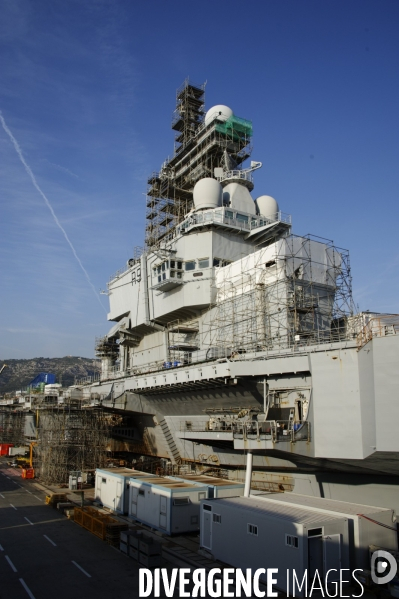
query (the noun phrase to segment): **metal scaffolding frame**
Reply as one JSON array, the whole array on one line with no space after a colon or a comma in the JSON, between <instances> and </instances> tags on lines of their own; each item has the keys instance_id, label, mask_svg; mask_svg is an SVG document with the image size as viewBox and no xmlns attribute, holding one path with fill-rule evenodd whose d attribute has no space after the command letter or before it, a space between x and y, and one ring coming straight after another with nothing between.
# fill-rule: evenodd
<instances>
[{"instance_id":1,"label":"metal scaffolding frame","mask_svg":"<svg viewBox=\"0 0 399 599\"><path fill-rule=\"evenodd\" d=\"M271 350L283 350L296 346L335 341L346 338L347 331L346 320L354 311L352 296L349 252L335 247L331 241L310 236L300 237L292 235L241 260L239 272L233 271L234 267L225 267L226 275L216 286L216 304L212 316L203 330L203 341L220 350L220 355L234 355L242 353ZM321 264L311 251L315 249L314 240L325 246L325 262ZM270 246L274 252L271 256Z\"/></svg>"},{"instance_id":2,"label":"metal scaffolding frame","mask_svg":"<svg viewBox=\"0 0 399 599\"><path fill-rule=\"evenodd\" d=\"M17 411L8 409L2 409L0 412L0 443L11 443L16 446L25 444L25 417L26 413L20 410Z\"/></svg>"},{"instance_id":3,"label":"metal scaffolding frame","mask_svg":"<svg viewBox=\"0 0 399 599\"><path fill-rule=\"evenodd\" d=\"M184 219L193 206L193 189L196 182L203 177L214 177L214 168L221 168L226 172L239 167L251 155L252 122L233 116L225 122L216 118L208 124L204 123L205 84L199 85L193 84L187 79L177 91L176 108L172 122L172 128L177 132L175 140L175 152L172 158L165 161L160 171L152 174L148 180L145 242L147 248L157 247L162 240L167 240L176 226Z\"/></svg>"},{"instance_id":4,"label":"metal scaffolding frame","mask_svg":"<svg viewBox=\"0 0 399 599\"><path fill-rule=\"evenodd\" d=\"M47 483L68 483L70 471L89 471L106 465L107 445L109 440L111 423L109 414L100 409L84 409L69 405L41 409L39 414L38 431L38 442L34 466L41 480Z\"/></svg>"}]
</instances>

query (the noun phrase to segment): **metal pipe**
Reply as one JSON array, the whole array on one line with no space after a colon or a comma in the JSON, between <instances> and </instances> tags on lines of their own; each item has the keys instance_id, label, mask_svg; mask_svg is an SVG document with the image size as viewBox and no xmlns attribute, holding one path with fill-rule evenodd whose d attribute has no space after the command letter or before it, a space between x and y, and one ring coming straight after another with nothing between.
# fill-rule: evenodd
<instances>
[{"instance_id":1,"label":"metal pipe","mask_svg":"<svg viewBox=\"0 0 399 599\"><path fill-rule=\"evenodd\" d=\"M253 455L252 453L248 451L247 455L247 459L246 474L245 480L244 497L249 497L250 495L252 472Z\"/></svg>"}]
</instances>

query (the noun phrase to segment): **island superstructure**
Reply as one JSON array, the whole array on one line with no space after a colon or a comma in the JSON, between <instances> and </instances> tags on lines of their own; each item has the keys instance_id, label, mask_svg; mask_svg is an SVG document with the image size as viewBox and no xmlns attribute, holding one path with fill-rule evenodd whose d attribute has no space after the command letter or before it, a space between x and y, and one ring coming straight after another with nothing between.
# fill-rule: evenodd
<instances>
[{"instance_id":1,"label":"island superstructure","mask_svg":"<svg viewBox=\"0 0 399 599\"><path fill-rule=\"evenodd\" d=\"M171 128L176 132L174 154L148 180L145 244L108 283L110 310L107 318L114 323L107 335L96 340L96 354L102 361L101 378L76 387L73 393L93 404L132 415L134 433L131 439L144 455L157 455L178 463L206 464L234 472L245 466L245 453L253 454L254 476L298 492L315 485L322 474L357 475L356 492L375 494L379 483L388 503L397 489L399 445L398 423L399 356L399 316L354 312L348 252L319 237L293 235L290 218L269 194L254 195L254 174L263 164L251 160L252 123L223 104L204 110L205 85L195 85L187 80L177 92L177 104Z\"/></svg>"}]
</instances>

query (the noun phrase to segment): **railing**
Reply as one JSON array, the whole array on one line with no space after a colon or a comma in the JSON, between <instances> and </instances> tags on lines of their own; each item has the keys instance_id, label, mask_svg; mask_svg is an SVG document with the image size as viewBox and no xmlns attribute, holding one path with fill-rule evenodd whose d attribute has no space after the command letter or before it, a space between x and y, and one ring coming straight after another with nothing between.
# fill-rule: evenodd
<instances>
[{"instance_id":1,"label":"railing","mask_svg":"<svg viewBox=\"0 0 399 599\"><path fill-rule=\"evenodd\" d=\"M225 171L222 176L215 178L220 182L221 182L232 179L234 180L238 179L243 180L245 180L252 183L253 179L252 172L249 172L245 170L233 170L229 171Z\"/></svg>"},{"instance_id":2,"label":"railing","mask_svg":"<svg viewBox=\"0 0 399 599\"><path fill-rule=\"evenodd\" d=\"M277 222L282 222L287 224L291 224L291 215L279 211L271 218L267 218L261 215L260 216L243 213L227 208L216 208L206 210L193 214L187 219L181 223L177 230L184 231L192 227L197 225L214 223L237 227L249 231L256 229L263 226Z\"/></svg>"},{"instance_id":3,"label":"railing","mask_svg":"<svg viewBox=\"0 0 399 599\"><path fill-rule=\"evenodd\" d=\"M357 336L357 341L358 349L360 349L375 337L383 337L398 334L399 332L399 315L382 315L378 317L371 318L369 322L365 325Z\"/></svg>"},{"instance_id":4,"label":"railing","mask_svg":"<svg viewBox=\"0 0 399 599\"><path fill-rule=\"evenodd\" d=\"M273 420L261 422L257 421L243 422L211 419L206 421L186 421L180 423L180 432L219 432L232 433L234 439L255 440L271 440L275 443L280 442L295 442L301 440L310 441L310 423L307 421L277 420Z\"/></svg>"}]
</instances>

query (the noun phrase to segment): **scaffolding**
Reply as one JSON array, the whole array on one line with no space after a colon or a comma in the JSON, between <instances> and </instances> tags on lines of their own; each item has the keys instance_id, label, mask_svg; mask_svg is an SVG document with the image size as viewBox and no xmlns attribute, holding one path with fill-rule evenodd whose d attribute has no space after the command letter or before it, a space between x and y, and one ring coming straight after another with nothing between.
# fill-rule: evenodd
<instances>
[{"instance_id":1,"label":"scaffolding","mask_svg":"<svg viewBox=\"0 0 399 599\"><path fill-rule=\"evenodd\" d=\"M12 444L16 446L25 444L25 412L21 411L12 411L8 409L4 409L0 411L0 443Z\"/></svg>"},{"instance_id":2,"label":"scaffolding","mask_svg":"<svg viewBox=\"0 0 399 599\"><path fill-rule=\"evenodd\" d=\"M111 426L110 415L100 409L85 409L69 406L59 406L40 410L38 426L38 442L34 466L41 480L46 483L57 484L68 483L70 471L80 471L85 472L106 466L107 450Z\"/></svg>"},{"instance_id":3,"label":"scaffolding","mask_svg":"<svg viewBox=\"0 0 399 599\"><path fill-rule=\"evenodd\" d=\"M333 242L309 236L301 237L290 235L220 270L216 275L216 305L203 329L202 346L207 345L219 350L220 355L236 355L242 353L270 350L284 350L291 347L340 340L346 336L346 320L353 312L349 255L347 251L334 246Z\"/></svg>"},{"instance_id":4,"label":"scaffolding","mask_svg":"<svg viewBox=\"0 0 399 599\"><path fill-rule=\"evenodd\" d=\"M184 219L193 206L193 189L196 182L203 177L214 177L214 169L219 168L226 172L236 169L251 155L252 122L232 115L227 121L219 120L217 116L210 123L204 124L204 108L205 84L199 85L193 84L187 79L177 91L176 106L172 122L172 129L176 131L174 156L164 162L160 172L155 172L149 177L146 201L146 233L145 240L147 248L156 247L163 241L168 240L176 226Z\"/></svg>"}]
</instances>

